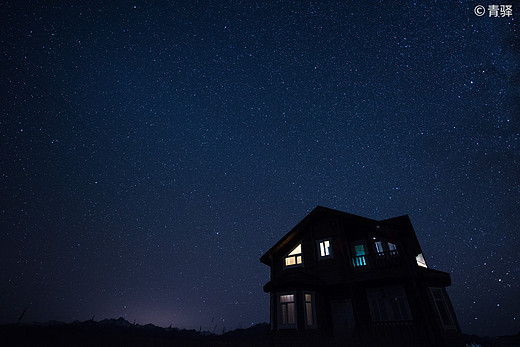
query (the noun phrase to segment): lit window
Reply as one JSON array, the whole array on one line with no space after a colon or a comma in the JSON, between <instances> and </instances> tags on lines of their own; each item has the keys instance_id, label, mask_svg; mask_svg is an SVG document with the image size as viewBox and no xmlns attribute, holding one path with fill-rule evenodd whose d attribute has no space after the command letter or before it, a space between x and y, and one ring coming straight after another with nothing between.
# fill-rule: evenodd
<instances>
[{"instance_id":1,"label":"lit window","mask_svg":"<svg viewBox=\"0 0 520 347\"><path fill-rule=\"evenodd\" d=\"M431 293L437 309L438 314L445 329L455 329L451 312L448 307L447 301L441 288L430 288Z\"/></svg>"},{"instance_id":2,"label":"lit window","mask_svg":"<svg viewBox=\"0 0 520 347\"><path fill-rule=\"evenodd\" d=\"M353 266L356 267L362 266L366 266L367 264L365 257L366 254L365 247L363 243L358 243L360 244L356 244L353 246L354 250L354 257L352 258Z\"/></svg>"},{"instance_id":3,"label":"lit window","mask_svg":"<svg viewBox=\"0 0 520 347\"><path fill-rule=\"evenodd\" d=\"M302 263L302 259L301 244L298 244L288 255L285 259L285 266L288 267L288 266L301 265Z\"/></svg>"},{"instance_id":4,"label":"lit window","mask_svg":"<svg viewBox=\"0 0 520 347\"><path fill-rule=\"evenodd\" d=\"M384 252L382 242L380 241L376 241L375 244L376 248L378 253L382 253Z\"/></svg>"},{"instance_id":5,"label":"lit window","mask_svg":"<svg viewBox=\"0 0 520 347\"><path fill-rule=\"evenodd\" d=\"M396 255L397 253L397 249L395 244L391 242L381 241L374 241L377 253L380 255L384 254L387 255ZM373 240L376 240L375 236L374 238L373 236Z\"/></svg>"},{"instance_id":6,"label":"lit window","mask_svg":"<svg viewBox=\"0 0 520 347\"><path fill-rule=\"evenodd\" d=\"M306 327L310 328L314 328L315 327L315 323L314 302L314 294L310 293L306 293L304 294L305 306L305 317Z\"/></svg>"},{"instance_id":7,"label":"lit window","mask_svg":"<svg viewBox=\"0 0 520 347\"><path fill-rule=\"evenodd\" d=\"M422 253L421 253L416 256L416 261L417 265L422 267L427 268L427 266L426 262Z\"/></svg>"},{"instance_id":8,"label":"lit window","mask_svg":"<svg viewBox=\"0 0 520 347\"><path fill-rule=\"evenodd\" d=\"M323 241L318 241L320 256L320 258L325 258L332 257L332 251L331 244L330 240L321 240Z\"/></svg>"},{"instance_id":9,"label":"lit window","mask_svg":"<svg viewBox=\"0 0 520 347\"><path fill-rule=\"evenodd\" d=\"M386 287L388 288L374 289L367 289L367 298L368 298L372 321L376 322L393 321L402 321L411 320L411 316L406 296L402 287Z\"/></svg>"},{"instance_id":10,"label":"lit window","mask_svg":"<svg viewBox=\"0 0 520 347\"><path fill-rule=\"evenodd\" d=\"M296 317L295 294L285 294L283 295L279 295L279 325L278 323L279 328L296 328Z\"/></svg>"}]
</instances>

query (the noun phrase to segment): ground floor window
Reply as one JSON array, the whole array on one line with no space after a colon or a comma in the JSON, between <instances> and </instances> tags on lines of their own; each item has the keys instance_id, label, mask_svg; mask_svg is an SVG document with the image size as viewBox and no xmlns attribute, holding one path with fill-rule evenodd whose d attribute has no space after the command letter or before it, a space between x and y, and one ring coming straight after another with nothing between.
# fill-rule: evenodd
<instances>
[{"instance_id":1,"label":"ground floor window","mask_svg":"<svg viewBox=\"0 0 520 347\"><path fill-rule=\"evenodd\" d=\"M279 310L278 321L278 328L296 328L297 326L296 310L295 299L295 293L289 293L285 294L278 294L278 306Z\"/></svg>"},{"instance_id":2,"label":"ground floor window","mask_svg":"<svg viewBox=\"0 0 520 347\"><path fill-rule=\"evenodd\" d=\"M408 300L402 287L386 287L384 288L373 288L367 290L367 296L371 314L372 321L376 322L395 321L404 321L412 319L408 304Z\"/></svg>"},{"instance_id":3,"label":"ground floor window","mask_svg":"<svg viewBox=\"0 0 520 347\"><path fill-rule=\"evenodd\" d=\"M442 288L430 288L431 294L436 307L437 312L445 329L455 329L454 321L445 296Z\"/></svg>"},{"instance_id":4,"label":"ground floor window","mask_svg":"<svg viewBox=\"0 0 520 347\"><path fill-rule=\"evenodd\" d=\"M277 329L298 329L298 321L300 321L300 329L313 329L317 327L316 320L316 311L315 292L300 291L296 292L292 292L276 294L277 316Z\"/></svg>"},{"instance_id":5,"label":"ground floor window","mask_svg":"<svg viewBox=\"0 0 520 347\"><path fill-rule=\"evenodd\" d=\"M304 293L304 297L305 317L306 327L309 328L315 328L316 326L315 302L315 297L314 293Z\"/></svg>"}]
</instances>

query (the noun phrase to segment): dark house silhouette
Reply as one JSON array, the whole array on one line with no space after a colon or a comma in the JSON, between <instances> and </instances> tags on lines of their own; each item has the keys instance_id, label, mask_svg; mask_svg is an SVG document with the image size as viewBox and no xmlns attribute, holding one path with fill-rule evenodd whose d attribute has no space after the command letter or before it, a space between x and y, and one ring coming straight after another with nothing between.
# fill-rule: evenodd
<instances>
[{"instance_id":1,"label":"dark house silhouette","mask_svg":"<svg viewBox=\"0 0 520 347\"><path fill-rule=\"evenodd\" d=\"M451 303L445 288L451 284L450 274L427 267L420 245L408 216L404 216L378 221L318 206L261 257L259 261L271 267L271 279L264 287L264 291L270 293L271 328L278 337L304 336L307 341L314 339L329 339L349 345L376 346L435 346L460 345L460 329Z\"/></svg>"}]
</instances>

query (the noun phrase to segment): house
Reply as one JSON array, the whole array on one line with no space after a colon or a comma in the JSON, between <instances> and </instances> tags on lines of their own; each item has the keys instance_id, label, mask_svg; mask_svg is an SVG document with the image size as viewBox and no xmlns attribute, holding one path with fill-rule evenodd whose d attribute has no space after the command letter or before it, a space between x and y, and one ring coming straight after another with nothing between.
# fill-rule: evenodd
<instances>
[{"instance_id":1,"label":"house","mask_svg":"<svg viewBox=\"0 0 520 347\"><path fill-rule=\"evenodd\" d=\"M323 207L318 206L261 257L259 261L271 267L271 279L264 287L264 291L270 294L270 325L276 336L298 336L307 339L330 339L346 345L379 346L435 346L460 345L460 329L451 303L445 288L451 285L450 275L428 267L408 215L378 221Z\"/></svg>"}]
</instances>

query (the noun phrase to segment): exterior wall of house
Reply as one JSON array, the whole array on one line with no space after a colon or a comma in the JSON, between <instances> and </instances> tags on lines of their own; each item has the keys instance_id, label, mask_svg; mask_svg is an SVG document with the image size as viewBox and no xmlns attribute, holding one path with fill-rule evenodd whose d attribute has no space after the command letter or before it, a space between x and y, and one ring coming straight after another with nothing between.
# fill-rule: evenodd
<instances>
[{"instance_id":1,"label":"exterior wall of house","mask_svg":"<svg viewBox=\"0 0 520 347\"><path fill-rule=\"evenodd\" d=\"M317 277L331 283L345 281L344 250L343 244L339 242L340 238L340 231L338 223L325 220L321 220L308 224L302 232L302 238L296 238L290 243L281 249L273 255L273 263L271 267L271 279L276 280L283 277L292 272L298 272ZM284 267L284 260L287 254L300 242L302 243L303 266ZM332 251L333 257L319 260L319 246L315 241L325 239L332 239Z\"/></svg>"},{"instance_id":2,"label":"exterior wall of house","mask_svg":"<svg viewBox=\"0 0 520 347\"><path fill-rule=\"evenodd\" d=\"M367 253L372 254L377 254L374 243L371 238L371 235L376 235L375 231L371 234L366 227L352 221L339 218L330 219L324 218L318 218L307 225L299 233L301 237L297 237L273 254L273 263L271 267L271 279L276 280L283 277L292 272L299 272L314 276L330 284L337 283L342 283L348 280L348 273L351 267L351 259L353 251L352 247L355 241L363 241L366 246ZM298 243L302 243L303 266L284 267L284 261L285 257ZM325 259L320 259L317 241L326 239L330 239L332 248L333 257ZM400 254L406 254L398 239L389 238L397 244ZM411 256L407 256L410 263L415 267L415 258Z\"/></svg>"},{"instance_id":3,"label":"exterior wall of house","mask_svg":"<svg viewBox=\"0 0 520 347\"><path fill-rule=\"evenodd\" d=\"M375 345L387 342L391 345L399 345L399 339L405 339L410 345L419 344L437 346L446 345L450 333L442 321L430 288L435 288L435 295L446 299L445 308L453 318L453 333L461 332L445 289L450 283L448 274L418 267L414 256L422 252L412 227L407 218L397 218L387 223L394 227L399 225L401 230L392 229L384 223L371 223L351 217L324 213L314 215L312 219L292 232L280 247L271 254L271 328L289 333L291 329L281 329L279 294L290 293L295 294L296 323L294 327L300 331L313 331L322 336L330 337L338 334L337 323L337 307L348 308L349 313L339 318L347 322L348 327L340 332L343 339L357 339L364 342L369 341ZM378 291L397 291L404 295L408 312L404 319L374 320L374 303L370 303L369 296ZM303 264L285 267L285 257L301 242ZM367 266L353 266L354 246L357 242L364 242ZM313 294L314 326L308 327L305 320L306 303L304 298L305 292ZM320 240L330 240L332 257L320 258L319 244ZM388 241L396 245L396 251L389 251ZM378 253L377 247L381 248L384 243L384 253ZM375 241L383 242L376 247Z\"/></svg>"}]
</instances>

